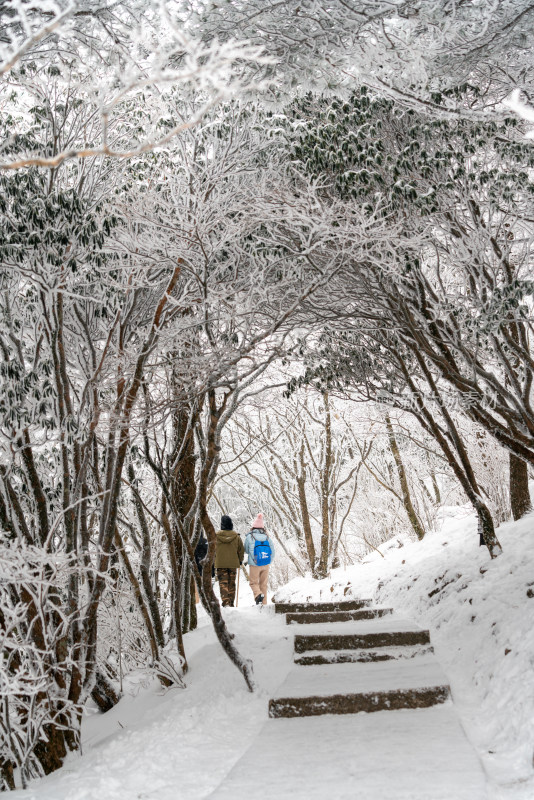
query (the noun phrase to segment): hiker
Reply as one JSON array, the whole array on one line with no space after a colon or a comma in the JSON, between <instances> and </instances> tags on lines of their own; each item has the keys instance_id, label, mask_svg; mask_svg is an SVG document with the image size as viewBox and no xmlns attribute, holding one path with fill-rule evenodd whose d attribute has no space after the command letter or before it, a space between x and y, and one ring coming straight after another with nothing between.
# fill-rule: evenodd
<instances>
[{"instance_id":1,"label":"hiker","mask_svg":"<svg viewBox=\"0 0 534 800\"><path fill-rule=\"evenodd\" d=\"M236 575L244 557L244 547L241 538L237 532L233 530L233 521L228 515L222 515L221 520L221 529L216 536L216 547L215 566L220 588L222 606L234 606L236 587Z\"/></svg>"},{"instance_id":2,"label":"hiker","mask_svg":"<svg viewBox=\"0 0 534 800\"><path fill-rule=\"evenodd\" d=\"M206 538L201 534L200 538L194 552L194 557L196 565L201 576L202 574L203 566L203 562L207 555L208 551L208 543ZM199 603L200 600L198 590L196 583L193 578L194 591L195 593L195 604Z\"/></svg>"},{"instance_id":3,"label":"hiker","mask_svg":"<svg viewBox=\"0 0 534 800\"><path fill-rule=\"evenodd\" d=\"M256 604L267 604L267 590L269 567L274 557L274 546L266 533L262 513L258 513L250 531L245 538L245 552L248 556L249 572L249 584L252 590Z\"/></svg>"}]
</instances>

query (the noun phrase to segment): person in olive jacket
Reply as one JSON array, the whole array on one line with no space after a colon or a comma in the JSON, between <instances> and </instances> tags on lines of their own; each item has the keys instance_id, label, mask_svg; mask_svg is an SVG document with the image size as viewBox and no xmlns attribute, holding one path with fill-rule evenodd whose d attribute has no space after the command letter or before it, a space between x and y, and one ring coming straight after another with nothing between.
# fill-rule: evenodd
<instances>
[{"instance_id":1,"label":"person in olive jacket","mask_svg":"<svg viewBox=\"0 0 534 800\"><path fill-rule=\"evenodd\" d=\"M234 606L236 587L236 575L244 557L244 547L241 538L237 532L233 530L233 521L228 515L222 515L221 520L221 529L216 536L216 547L215 566L220 588L222 606Z\"/></svg>"}]
</instances>

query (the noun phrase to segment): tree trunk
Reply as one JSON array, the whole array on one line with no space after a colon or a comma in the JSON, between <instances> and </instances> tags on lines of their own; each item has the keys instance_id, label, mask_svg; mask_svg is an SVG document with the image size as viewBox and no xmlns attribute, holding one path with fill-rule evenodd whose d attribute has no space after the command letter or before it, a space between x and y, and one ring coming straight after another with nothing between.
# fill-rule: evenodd
<instances>
[{"instance_id":1,"label":"tree trunk","mask_svg":"<svg viewBox=\"0 0 534 800\"><path fill-rule=\"evenodd\" d=\"M171 454L171 477L170 490L172 501L172 509L177 518L176 522L182 527L180 532L177 524L173 526L174 544L178 570L179 584L175 586L175 591L180 594L181 620L181 632L185 633L196 627L196 615L191 615L191 585L190 572L182 543L181 535L185 535L191 543L194 537L192 521L188 521L188 516L196 497L196 464L194 430L196 414L192 414L189 406L184 404L179 395L178 378L173 373L172 378L175 408L172 419L173 450Z\"/></svg>"},{"instance_id":2,"label":"tree trunk","mask_svg":"<svg viewBox=\"0 0 534 800\"><path fill-rule=\"evenodd\" d=\"M119 701L120 697L119 695L111 683L102 671L98 668L96 675L95 684L91 694L92 699L98 706L102 712L106 712L115 706Z\"/></svg>"},{"instance_id":3,"label":"tree trunk","mask_svg":"<svg viewBox=\"0 0 534 800\"><path fill-rule=\"evenodd\" d=\"M434 469L432 468L430 471L430 475L432 483L435 496L434 501L435 505L440 505L441 501L441 495L439 487Z\"/></svg>"},{"instance_id":4,"label":"tree trunk","mask_svg":"<svg viewBox=\"0 0 534 800\"><path fill-rule=\"evenodd\" d=\"M528 466L526 462L510 452L509 457L509 478L510 500L512 515L514 520L518 520L531 510L531 503L528 482Z\"/></svg>"},{"instance_id":5,"label":"tree trunk","mask_svg":"<svg viewBox=\"0 0 534 800\"><path fill-rule=\"evenodd\" d=\"M190 630L196 629L198 622L198 618L196 604L196 587L193 573L191 573L190 582L190 613L189 617L190 621Z\"/></svg>"},{"instance_id":6,"label":"tree trunk","mask_svg":"<svg viewBox=\"0 0 534 800\"><path fill-rule=\"evenodd\" d=\"M173 623L174 634L176 639L177 649L182 661L182 671L185 675L188 669L188 665L185 652L182 631L181 592L180 591L180 572L175 547L175 538L172 531L171 525L166 513L165 497L161 517L163 527L166 534L168 546L169 558L171 565L171 573L173 577L173 583L171 595L172 599Z\"/></svg>"},{"instance_id":7,"label":"tree trunk","mask_svg":"<svg viewBox=\"0 0 534 800\"><path fill-rule=\"evenodd\" d=\"M480 540L480 545L486 545L492 558L501 553L502 549L496 535L493 520L490 511L485 503L479 501L475 506L478 518L478 529Z\"/></svg>"},{"instance_id":8,"label":"tree trunk","mask_svg":"<svg viewBox=\"0 0 534 800\"><path fill-rule=\"evenodd\" d=\"M313 577L316 577L315 569L316 567L316 555L311 528L310 516L307 502L306 489L305 485L306 481L306 467L304 455L304 443L302 443L300 450L300 469L297 473L296 478L299 499L300 513L302 521L304 538L310 567Z\"/></svg>"},{"instance_id":9,"label":"tree trunk","mask_svg":"<svg viewBox=\"0 0 534 800\"><path fill-rule=\"evenodd\" d=\"M0 756L0 774L2 777L3 782L6 786L0 786L1 791L4 787L8 790L14 790L16 786L14 778L14 766L12 762Z\"/></svg>"},{"instance_id":10,"label":"tree trunk","mask_svg":"<svg viewBox=\"0 0 534 800\"><path fill-rule=\"evenodd\" d=\"M333 457L332 448L332 442L331 419L328 393L326 391L323 396L325 406L324 431L325 436L322 456L322 473L320 477L321 489L321 541L319 561L317 569L317 574L319 578L326 578L328 571L328 558L330 550L330 540L332 535L330 509L331 474Z\"/></svg>"},{"instance_id":11,"label":"tree trunk","mask_svg":"<svg viewBox=\"0 0 534 800\"><path fill-rule=\"evenodd\" d=\"M227 656L242 674L249 691L254 691L254 685L252 675L252 663L247 659L243 658L232 642L234 635L229 632L221 612L221 608L213 590L211 578L211 567L205 566L202 572L202 581L198 588L202 602L212 621L213 626L218 639ZM201 513L203 526L209 542L214 540L216 534L206 509L201 503Z\"/></svg>"},{"instance_id":12,"label":"tree trunk","mask_svg":"<svg viewBox=\"0 0 534 800\"><path fill-rule=\"evenodd\" d=\"M118 448L112 438L107 457L108 461L105 483L106 493L102 508L98 542L100 549L98 561L98 570L87 606L83 628L83 643L85 650L85 668L84 691L88 694L92 691L97 665L96 656L99 606L106 584L105 576L107 572L116 528L123 469L128 449L131 418L139 390L142 384L146 361L159 337L161 323L165 308L180 276L181 268L176 267L156 308L150 330L144 341L138 354L129 387L125 386L122 376L119 381L114 411L118 436Z\"/></svg>"},{"instance_id":13,"label":"tree trunk","mask_svg":"<svg viewBox=\"0 0 534 800\"><path fill-rule=\"evenodd\" d=\"M149 611L142 593L140 586L117 528L116 527L114 539L115 546L122 560L123 566L128 578L142 618L144 623L151 650L153 660L154 664L159 662L159 651L152 622Z\"/></svg>"},{"instance_id":14,"label":"tree trunk","mask_svg":"<svg viewBox=\"0 0 534 800\"><path fill-rule=\"evenodd\" d=\"M388 436L390 447L396 466L401 489L402 498L404 507L413 530L419 541L424 538L425 532L419 520L414 508L412 501L405 470L389 415L385 415L385 419L388 432Z\"/></svg>"},{"instance_id":15,"label":"tree trunk","mask_svg":"<svg viewBox=\"0 0 534 800\"><path fill-rule=\"evenodd\" d=\"M60 768L67 753L67 749L65 741L65 732L58 726L51 724L44 724L41 729L47 739L42 739L35 745L34 752L42 767L45 774L49 774Z\"/></svg>"},{"instance_id":16,"label":"tree trunk","mask_svg":"<svg viewBox=\"0 0 534 800\"><path fill-rule=\"evenodd\" d=\"M162 649L165 643L164 639L163 628L157 602L152 586L150 578L151 546L151 539L147 521L137 487L137 483L133 464L130 462L128 466L128 475L131 486L132 496L140 527L142 539L142 548L140 562L140 573L143 587L149 609L158 647Z\"/></svg>"}]
</instances>

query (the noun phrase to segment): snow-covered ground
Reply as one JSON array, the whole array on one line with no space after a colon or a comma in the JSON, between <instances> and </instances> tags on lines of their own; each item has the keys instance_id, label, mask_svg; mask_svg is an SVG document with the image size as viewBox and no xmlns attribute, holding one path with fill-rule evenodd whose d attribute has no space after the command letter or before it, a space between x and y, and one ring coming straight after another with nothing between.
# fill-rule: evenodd
<instances>
[{"instance_id":1,"label":"snow-covered ground","mask_svg":"<svg viewBox=\"0 0 534 800\"><path fill-rule=\"evenodd\" d=\"M198 800L207 796L221 781L260 730L266 719L268 699L292 666L292 641L283 616L274 614L274 606L259 610L255 605L247 584L240 586L240 608L224 610L229 627L235 634L239 650L253 661L257 692L250 694L240 674L221 650L207 616L202 611L198 629L186 636L186 645L190 668L185 689L162 690L159 683L142 674L130 676L125 688L126 694L115 708L105 714L95 712L86 718L83 725L83 756L71 756L60 771L32 784L31 789L12 792L10 798L40 800Z\"/></svg>"},{"instance_id":2,"label":"snow-covered ground","mask_svg":"<svg viewBox=\"0 0 534 800\"><path fill-rule=\"evenodd\" d=\"M465 509L444 509L440 532L428 534L423 543L395 540L357 566L335 570L327 580L296 579L277 592L277 599L326 599L370 597L431 630L435 653L450 681L455 705L467 735L479 754L489 779L491 800L531 800L534 796L534 564L534 515L498 528L504 554L492 563L485 548L479 548L475 522ZM201 616L200 628L185 637L190 666L186 689L163 690L143 675L130 675L121 703L107 714L88 714L83 726L84 755L70 757L61 771L9 796L17 799L56 800L200 800L212 793L255 738L267 719L267 702L292 667L292 637L295 630L269 606L261 612L253 606L249 588L242 581L239 609L225 609L226 618L241 651L253 660L257 692L249 694L238 672L221 651L206 616Z\"/></svg>"}]
</instances>

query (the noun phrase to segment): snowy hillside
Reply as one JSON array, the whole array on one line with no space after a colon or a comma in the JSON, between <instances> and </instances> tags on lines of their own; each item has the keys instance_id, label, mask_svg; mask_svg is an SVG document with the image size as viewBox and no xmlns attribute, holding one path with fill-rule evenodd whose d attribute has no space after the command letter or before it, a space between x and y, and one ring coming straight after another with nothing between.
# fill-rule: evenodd
<instances>
[{"instance_id":1,"label":"snowy hillside","mask_svg":"<svg viewBox=\"0 0 534 800\"><path fill-rule=\"evenodd\" d=\"M430 628L436 654L451 682L454 702L469 740L475 745L488 776L491 800L530 800L534 795L533 757L534 747L534 577L532 566L534 559L534 515L498 529L505 555L491 562L485 548L479 548L473 519L461 508L448 509L440 531L419 543L398 539L383 548L384 557L375 553L353 568L334 570L328 580L296 579L277 592L277 599L330 599L369 596ZM190 664L186 688L163 692L157 682L147 683L145 674L130 674L124 699L106 715L91 713L85 718L83 756L72 756L58 773L32 784L31 789L12 793L17 800L90 800L98 798L109 800L199 800L210 795L257 735L266 718L268 697L284 679L292 664L291 636L282 616L271 606L261 612L250 604L248 586L241 584L240 607L225 609L227 621L241 651L253 660L257 692L248 694L240 675L221 651L207 617L202 618L200 628L185 637Z\"/></svg>"}]
</instances>

